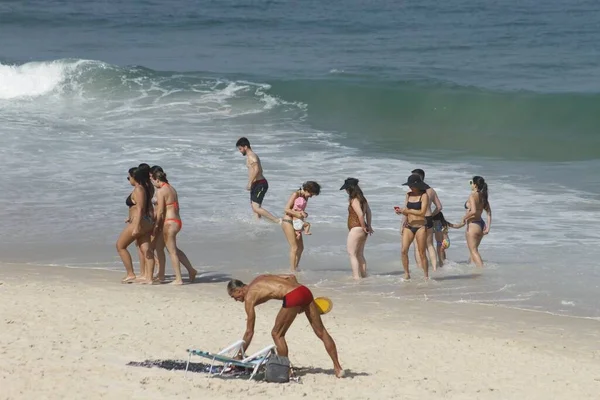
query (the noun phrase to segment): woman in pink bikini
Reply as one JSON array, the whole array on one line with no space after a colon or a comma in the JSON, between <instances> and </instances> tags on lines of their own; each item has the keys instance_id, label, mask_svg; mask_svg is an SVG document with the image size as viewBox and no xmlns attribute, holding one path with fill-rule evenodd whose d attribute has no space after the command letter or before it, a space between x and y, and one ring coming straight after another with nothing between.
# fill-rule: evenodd
<instances>
[{"instance_id":1,"label":"woman in pink bikini","mask_svg":"<svg viewBox=\"0 0 600 400\"><path fill-rule=\"evenodd\" d=\"M291 272L295 273L298 268L299 262L304 248L302 235L298 233L294 227L294 218L298 219L303 221L308 215L304 210L295 210L295 204L297 199L301 197L305 200L297 203L305 208L308 199L314 196L319 195L320 191L320 185L316 182L312 181L308 181L303 184L301 188L293 192L285 206L285 214L282 220L282 228L290 247L290 266Z\"/></svg>"},{"instance_id":2,"label":"woman in pink bikini","mask_svg":"<svg viewBox=\"0 0 600 400\"><path fill-rule=\"evenodd\" d=\"M292 224L296 233L297 238L299 239L303 233L311 236L310 230L311 224L305 221L305 217L299 218L294 216L292 219ZM304 197L300 196L299 195L294 202L293 211L302 212L306 209L307 201Z\"/></svg>"},{"instance_id":3,"label":"woman in pink bikini","mask_svg":"<svg viewBox=\"0 0 600 400\"><path fill-rule=\"evenodd\" d=\"M183 285L180 263L176 241L176 236L182 228L182 221L179 212L178 196L176 191L168 182L166 173L161 170L155 170L151 175L152 184L157 188L156 193L157 204L156 209L156 222L153 235L156 237L157 241L156 247L162 249L165 245L169 252L176 279L171 283L177 285ZM190 281L194 280L197 273L195 269L186 267L188 270ZM164 263L159 264L159 278L164 276ZM152 270L147 273L147 279L153 280Z\"/></svg>"}]
</instances>

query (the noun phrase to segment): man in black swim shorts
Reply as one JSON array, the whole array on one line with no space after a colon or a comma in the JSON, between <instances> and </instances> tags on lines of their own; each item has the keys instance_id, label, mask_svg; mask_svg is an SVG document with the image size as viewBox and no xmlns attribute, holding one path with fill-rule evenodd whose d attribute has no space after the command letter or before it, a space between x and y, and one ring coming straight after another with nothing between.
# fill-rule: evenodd
<instances>
[{"instance_id":1,"label":"man in black swim shorts","mask_svg":"<svg viewBox=\"0 0 600 400\"><path fill-rule=\"evenodd\" d=\"M250 198L252 209L256 218L265 217L273 222L281 224L281 219L274 216L262 207L263 201L269 186L267 181L263 175L263 172L260 160L256 153L252 150L248 138L242 137L237 141L236 146L242 155L247 157L246 165L248 169L248 184L246 189L250 191Z\"/></svg>"}]
</instances>

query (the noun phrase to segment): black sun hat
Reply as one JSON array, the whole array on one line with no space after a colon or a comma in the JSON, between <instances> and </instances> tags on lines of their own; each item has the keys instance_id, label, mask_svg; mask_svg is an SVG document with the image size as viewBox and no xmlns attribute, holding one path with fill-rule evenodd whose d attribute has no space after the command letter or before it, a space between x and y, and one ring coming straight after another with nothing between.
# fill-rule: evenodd
<instances>
[{"instance_id":1,"label":"black sun hat","mask_svg":"<svg viewBox=\"0 0 600 400\"><path fill-rule=\"evenodd\" d=\"M359 182L359 180L355 178L350 178L350 177L346 179L343 185L340 189L341 190L343 190L353 186L356 186Z\"/></svg>"},{"instance_id":2,"label":"black sun hat","mask_svg":"<svg viewBox=\"0 0 600 400\"><path fill-rule=\"evenodd\" d=\"M407 182L406 182L401 185L405 185L407 186L416 188L420 190L427 190L429 187L420 177L419 175L413 174L408 177Z\"/></svg>"}]
</instances>

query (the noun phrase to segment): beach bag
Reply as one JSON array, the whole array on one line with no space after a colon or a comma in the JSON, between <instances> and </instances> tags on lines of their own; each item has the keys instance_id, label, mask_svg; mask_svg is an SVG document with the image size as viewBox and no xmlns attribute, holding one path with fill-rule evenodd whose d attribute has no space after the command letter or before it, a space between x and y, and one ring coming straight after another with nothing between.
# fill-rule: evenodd
<instances>
[{"instance_id":1,"label":"beach bag","mask_svg":"<svg viewBox=\"0 0 600 400\"><path fill-rule=\"evenodd\" d=\"M290 362L288 358L283 356L273 355L269 357L266 363L265 381L269 382L278 383L285 383L289 382L290 378Z\"/></svg>"}]
</instances>

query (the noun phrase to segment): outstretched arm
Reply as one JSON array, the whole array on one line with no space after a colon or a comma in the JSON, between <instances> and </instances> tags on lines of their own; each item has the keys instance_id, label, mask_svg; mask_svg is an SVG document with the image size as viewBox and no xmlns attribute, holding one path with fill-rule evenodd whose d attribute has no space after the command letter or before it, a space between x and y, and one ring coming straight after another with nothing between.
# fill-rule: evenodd
<instances>
[{"instance_id":1,"label":"outstretched arm","mask_svg":"<svg viewBox=\"0 0 600 400\"><path fill-rule=\"evenodd\" d=\"M245 308L247 315L247 325L246 330L243 337L244 342L244 352L248 348L252 340L254 333L256 315L255 312L255 306L254 301L250 301L250 299L246 299L245 304Z\"/></svg>"},{"instance_id":2,"label":"outstretched arm","mask_svg":"<svg viewBox=\"0 0 600 400\"><path fill-rule=\"evenodd\" d=\"M435 208L432 213L432 216L434 216L441 212L443 208L441 201L440 202L439 197L435 191L436 190L432 191L436 194L433 195L433 203L435 206Z\"/></svg>"}]
</instances>

